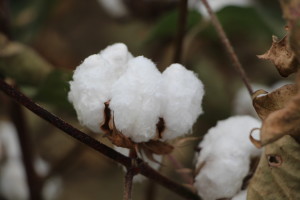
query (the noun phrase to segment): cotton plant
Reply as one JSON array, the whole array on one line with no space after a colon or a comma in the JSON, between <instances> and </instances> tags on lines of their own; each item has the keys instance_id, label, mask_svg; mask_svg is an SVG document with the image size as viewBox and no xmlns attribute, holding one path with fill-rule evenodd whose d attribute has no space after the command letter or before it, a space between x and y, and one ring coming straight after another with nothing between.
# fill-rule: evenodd
<instances>
[{"instance_id":1,"label":"cotton plant","mask_svg":"<svg viewBox=\"0 0 300 200\"><path fill-rule=\"evenodd\" d=\"M5 158L1 164L0 169L0 191L3 197L8 200L24 200L29 199L29 190L28 185L26 179L26 174L24 166L21 155L21 150L18 141L16 129L13 124L7 121L0 121L0 143L2 146L3 154ZM43 199L48 200L52 200L57 198L60 193L62 185L62 180L58 177L54 177L47 180L44 184L42 189L42 193ZM41 176L45 176L49 171L49 164L40 158L36 158L34 161L34 167L37 174Z\"/></svg>"},{"instance_id":2,"label":"cotton plant","mask_svg":"<svg viewBox=\"0 0 300 200\"><path fill-rule=\"evenodd\" d=\"M70 83L70 90L68 95L70 102L72 102L77 113L78 118L82 125L97 133L102 132L117 146L133 149L148 145L139 145L150 142L159 148L153 153L160 154L170 153L171 147L165 142L171 140L189 133L198 116L203 112L201 104L204 93L203 84L192 71L188 70L183 66L179 64L171 64L163 73L159 72L155 64L149 59L142 56L133 57L127 48L125 44L118 43L109 46L100 52L85 59L82 64L77 67L74 72L73 79Z\"/></svg>"},{"instance_id":3,"label":"cotton plant","mask_svg":"<svg viewBox=\"0 0 300 200\"><path fill-rule=\"evenodd\" d=\"M261 122L250 116L234 116L225 120L219 121L216 126L209 129L207 133L199 145L200 152L196 159L196 166L198 173L195 178L194 186L197 190L198 194L205 200L211 200L236 197L236 199L242 199L243 194L238 194L242 188L243 181L249 172L250 168L251 159L255 157L260 157L261 151L254 146L249 139L249 134L253 128L257 128L261 126Z\"/></svg>"}]
</instances>

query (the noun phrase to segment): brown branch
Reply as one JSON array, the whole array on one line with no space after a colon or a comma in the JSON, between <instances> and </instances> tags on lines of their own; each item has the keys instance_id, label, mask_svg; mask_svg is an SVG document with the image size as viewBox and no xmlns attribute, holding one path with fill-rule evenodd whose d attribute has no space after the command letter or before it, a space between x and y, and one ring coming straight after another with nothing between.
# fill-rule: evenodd
<instances>
[{"instance_id":1,"label":"brown branch","mask_svg":"<svg viewBox=\"0 0 300 200\"><path fill-rule=\"evenodd\" d=\"M43 119L47 121L56 127L60 129L70 136L102 154L111 159L123 165L127 168L130 168L132 164L131 159L121 154L110 148L86 134L75 128L66 122L51 113L35 103L30 99L13 87L11 86L1 79L0 80L0 89L6 94L12 98L16 101L24 106ZM139 173L140 173L148 178L153 180L175 193L187 199L191 199L200 200L201 198L184 186L173 181L157 172L140 159L137 158L136 161L138 163Z\"/></svg>"},{"instance_id":2,"label":"brown branch","mask_svg":"<svg viewBox=\"0 0 300 200\"><path fill-rule=\"evenodd\" d=\"M22 155L23 162L26 174L27 186L28 184L29 192L29 196L31 200L41 200L41 181L36 172L34 166L35 157L33 152L30 134L29 134L27 125L22 108L20 105L13 101L11 101L10 112L11 118L17 130L17 133L21 151Z\"/></svg>"},{"instance_id":3,"label":"brown branch","mask_svg":"<svg viewBox=\"0 0 300 200\"><path fill-rule=\"evenodd\" d=\"M223 44L233 64L233 65L240 76L246 87L250 95L251 97L253 93L253 90L250 84L247 76L235 52L228 38L219 21L215 14L212 10L210 6L207 1L208 0L201 0L206 8L211 18L212 23L220 37Z\"/></svg>"},{"instance_id":4,"label":"brown branch","mask_svg":"<svg viewBox=\"0 0 300 200\"><path fill-rule=\"evenodd\" d=\"M187 12L187 8L188 0L180 0L179 5L179 9L178 26L177 34L175 42L175 48L174 59L173 59L175 63L180 63L182 59L182 56L183 44L186 28Z\"/></svg>"}]
</instances>

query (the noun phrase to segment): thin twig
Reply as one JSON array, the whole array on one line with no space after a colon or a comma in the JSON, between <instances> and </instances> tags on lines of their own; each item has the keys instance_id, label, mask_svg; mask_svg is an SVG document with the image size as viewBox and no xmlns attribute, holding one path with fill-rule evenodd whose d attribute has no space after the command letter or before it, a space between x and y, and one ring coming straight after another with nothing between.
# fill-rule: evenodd
<instances>
[{"instance_id":1,"label":"thin twig","mask_svg":"<svg viewBox=\"0 0 300 200\"><path fill-rule=\"evenodd\" d=\"M136 163L137 156L137 152L134 150L130 150L129 153L129 157L131 160L132 165L128 168L127 169L127 173L126 171L125 178L124 193L123 200L131 200L132 192L133 179L136 174L138 173L137 162Z\"/></svg>"},{"instance_id":2,"label":"thin twig","mask_svg":"<svg viewBox=\"0 0 300 200\"><path fill-rule=\"evenodd\" d=\"M233 65L239 74L247 89L251 97L253 93L253 90L250 84L247 76L236 54L228 38L219 21L215 14L212 10L210 6L207 1L208 0L201 0L206 8L211 18L212 23L214 26L221 39L222 42L225 47L226 51L228 52L229 56L233 63Z\"/></svg>"},{"instance_id":3,"label":"thin twig","mask_svg":"<svg viewBox=\"0 0 300 200\"><path fill-rule=\"evenodd\" d=\"M155 182L151 181L148 181L148 183L146 187L145 198L147 200L155 200L156 192L157 191Z\"/></svg>"},{"instance_id":4,"label":"thin twig","mask_svg":"<svg viewBox=\"0 0 300 200\"><path fill-rule=\"evenodd\" d=\"M130 168L131 164L131 159L121 154L110 148L86 134L77 129L61 119L51 113L35 103L30 99L13 87L11 86L1 79L0 80L0 89L6 94L12 98L16 101L24 106L43 119L47 121L56 127L60 129L70 136L102 154L111 159L121 164L127 168ZM141 159L137 158L136 160L138 164L139 172L140 173L150 179L155 181L171 191L187 199L191 199L200 200L201 198L196 194L186 187L173 181L166 177L162 175L149 166Z\"/></svg>"},{"instance_id":5,"label":"thin twig","mask_svg":"<svg viewBox=\"0 0 300 200\"><path fill-rule=\"evenodd\" d=\"M32 148L33 146L31 143L31 139L29 134L25 117L21 106L15 102L11 100L11 105L10 112L11 118L17 130L18 137L22 155L23 162L26 174L26 178L29 191L29 196L31 200L41 200L41 181L36 172L33 164L34 162L34 156Z\"/></svg>"},{"instance_id":6,"label":"thin twig","mask_svg":"<svg viewBox=\"0 0 300 200\"><path fill-rule=\"evenodd\" d=\"M177 35L175 43L175 48L174 59L173 59L175 63L180 63L182 59L182 56L183 44L186 28L187 12L187 8L188 0L180 0L179 5L179 9L178 26Z\"/></svg>"},{"instance_id":7,"label":"thin twig","mask_svg":"<svg viewBox=\"0 0 300 200\"><path fill-rule=\"evenodd\" d=\"M132 192L132 187L134 174L133 170L129 169L129 171L128 169L125 176L125 180L124 193L123 200L131 200Z\"/></svg>"}]
</instances>

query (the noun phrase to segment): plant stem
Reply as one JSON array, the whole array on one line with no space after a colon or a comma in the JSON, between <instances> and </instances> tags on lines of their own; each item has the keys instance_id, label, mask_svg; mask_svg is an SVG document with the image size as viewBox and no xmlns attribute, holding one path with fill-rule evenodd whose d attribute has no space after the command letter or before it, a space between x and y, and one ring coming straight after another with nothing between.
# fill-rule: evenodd
<instances>
[{"instance_id":1,"label":"plant stem","mask_svg":"<svg viewBox=\"0 0 300 200\"><path fill-rule=\"evenodd\" d=\"M27 184L29 189L29 196L31 200L41 200L41 181L36 172L34 166L33 162L34 164L35 158L32 150L33 144L32 146L30 135L28 131L27 125L22 108L21 106L13 101L11 101L10 113L11 117L12 120L16 127L22 156L24 167L25 168Z\"/></svg>"},{"instance_id":2,"label":"plant stem","mask_svg":"<svg viewBox=\"0 0 300 200\"><path fill-rule=\"evenodd\" d=\"M60 129L70 136L102 154L111 159L121 164L127 168L131 167L131 159L121 154L110 148L86 134L77 129L61 119L54 115L37 104L16 89L5 82L4 80L0 79L0 89L6 94L12 98L16 101L24 106L43 119L47 121L56 127ZM150 167L144 162L138 158L136 160L138 168L140 173L148 178L153 180L160 184L171 191L187 199L201 200L201 198L186 187L173 181L166 177L162 175Z\"/></svg>"},{"instance_id":3,"label":"plant stem","mask_svg":"<svg viewBox=\"0 0 300 200\"><path fill-rule=\"evenodd\" d=\"M187 12L187 8L188 0L180 0L179 5L179 10L178 25L177 34L175 44L175 48L174 59L173 59L175 63L180 63L182 60L182 56L183 44L186 28Z\"/></svg>"},{"instance_id":4,"label":"plant stem","mask_svg":"<svg viewBox=\"0 0 300 200\"><path fill-rule=\"evenodd\" d=\"M133 178L135 174L134 175L134 170L130 169L128 169L125 176L125 180L124 193L123 200L131 200L132 192L132 190Z\"/></svg>"},{"instance_id":5,"label":"plant stem","mask_svg":"<svg viewBox=\"0 0 300 200\"><path fill-rule=\"evenodd\" d=\"M233 65L240 76L246 87L250 95L251 97L253 93L253 90L250 84L247 76L235 52L224 30L215 14L212 10L210 6L207 1L208 0L201 0L206 8L211 18L212 23L220 37L223 44L233 64Z\"/></svg>"}]
</instances>

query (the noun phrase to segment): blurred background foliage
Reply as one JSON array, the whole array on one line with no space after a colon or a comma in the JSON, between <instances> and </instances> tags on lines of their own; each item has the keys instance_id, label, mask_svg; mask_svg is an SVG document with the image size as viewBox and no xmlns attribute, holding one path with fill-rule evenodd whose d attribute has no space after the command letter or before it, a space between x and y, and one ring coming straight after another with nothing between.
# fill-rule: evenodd
<instances>
[{"instance_id":1,"label":"blurred background foliage","mask_svg":"<svg viewBox=\"0 0 300 200\"><path fill-rule=\"evenodd\" d=\"M10 0L6 11L8 17L7 26L1 26L0 49L0 73L6 77L13 79L24 93L80 129L85 129L78 124L75 112L67 99L68 87L68 82L71 78L72 72L87 56L97 53L108 45L118 42L124 42L135 56L143 55L153 60L161 71L172 63L176 38L178 15L178 7L176 2L168 1L167 5L153 1L127 1L130 13L125 17L113 17L95 0L86 1L74 0L66 0L62 1L54 0ZM198 11L190 9L188 13L182 64L196 72L205 85L206 94L204 98L203 108L205 113L200 117L193 131L195 136L201 136L217 121L232 115L234 106L233 100L238 89L244 87L239 77L233 68L213 27L207 18L202 16ZM272 64L258 59L256 55L263 54L271 45L272 35L283 37L285 33L285 25L278 2L273 0L253 0L256 4L246 7L228 6L216 12L252 83L257 83L269 86L281 79ZM67 164L59 173L64 179L63 192L60 199L121 199L123 183L122 170L96 153L83 147L78 156ZM26 112L35 146L37 152L50 163L54 163L74 147L77 143L48 124L30 113ZM195 143L189 143L182 147L178 147L174 154L187 168L192 168L192 162ZM144 194L148 187L146 183L134 185L134 199L146 199ZM162 167L162 172L181 180L167 160ZM156 199L180 198L160 187ZM1 107L1 118L7 118L7 110L5 104L9 101L4 95L0 93ZM105 139L98 135L93 135L109 145ZM5 10L4 6L0 9Z\"/></svg>"}]
</instances>

